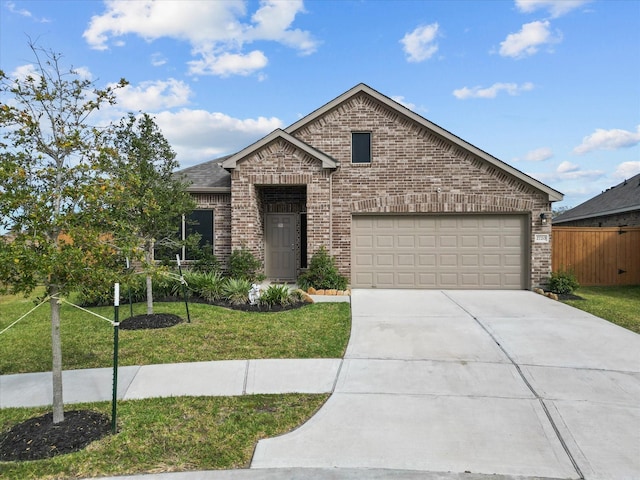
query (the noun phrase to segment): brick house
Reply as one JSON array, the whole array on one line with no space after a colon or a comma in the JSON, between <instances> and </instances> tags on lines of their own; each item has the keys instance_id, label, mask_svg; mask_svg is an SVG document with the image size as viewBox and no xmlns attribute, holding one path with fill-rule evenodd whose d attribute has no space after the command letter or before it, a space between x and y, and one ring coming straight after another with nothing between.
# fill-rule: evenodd
<instances>
[{"instance_id":1,"label":"brick house","mask_svg":"<svg viewBox=\"0 0 640 480\"><path fill-rule=\"evenodd\" d=\"M247 247L264 263L267 278L294 281L313 253L324 245L354 288L426 288L529 289L544 283L551 269L551 203L562 199L562 194L484 152L364 84L359 84L285 129L279 129L233 155L182 170L199 207L195 214L204 237L220 260L226 260L234 248Z\"/></svg>"},{"instance_id":2,"label":"brick house","mask_svg":"<svg viewBox=\"0 0 640 480\"><path fill-rule=\"evenodd\" d=\"M562 213L552 220L554 225L565 227L640 227L640 173L610 188L598 195L575 207Z\"/></svg>"}]
</instances>

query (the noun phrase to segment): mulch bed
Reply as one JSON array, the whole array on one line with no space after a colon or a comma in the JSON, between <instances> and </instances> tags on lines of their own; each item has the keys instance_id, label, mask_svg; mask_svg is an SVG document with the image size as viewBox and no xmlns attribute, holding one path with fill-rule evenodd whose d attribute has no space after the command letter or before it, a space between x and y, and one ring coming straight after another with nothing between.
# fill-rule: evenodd
<instances>
[{"instance_id":1,"label":"mulch bed","mask_svg":"<svg viewBox=\"0 0 640 480\"><path fill-rule=\"evenodd\" d=\"M32 418L14 426L0 437L0 461L24 461L44 459L81 450L91 443L109 434L111 429L110 418L100 413L88 410L75 410L73 411L65 412L64 421L58 424L53 425L53 413L48 413L36 418Z\"/></svg>"},{"instance_id":2,"label":"mulch bed","mask_svg":"<svg viewBox=\"0 0 640 480\"><path fill-rule=\"evenodd\" d=\"M148 314L137 315L126 319L120 322L120 328L124 330L155 329L171 327L185 321L180 317L174 314L160 313Z\"/></svg>"}]
</instances>

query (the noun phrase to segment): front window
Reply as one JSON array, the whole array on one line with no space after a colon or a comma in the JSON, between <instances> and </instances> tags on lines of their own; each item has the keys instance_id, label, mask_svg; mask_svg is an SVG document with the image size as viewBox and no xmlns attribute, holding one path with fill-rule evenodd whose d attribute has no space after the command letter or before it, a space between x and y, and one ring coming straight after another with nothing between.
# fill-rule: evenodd
<instances>
[{"instance_id":1,"label":"front window","mask_svg":"<svg viewBox=\"0 0 640 480\"><path fill-rule=\"evenodd\" d=\"M365 164L371 163L371 132L352 132L352 163Z\"/></svg>"}]
</instances>

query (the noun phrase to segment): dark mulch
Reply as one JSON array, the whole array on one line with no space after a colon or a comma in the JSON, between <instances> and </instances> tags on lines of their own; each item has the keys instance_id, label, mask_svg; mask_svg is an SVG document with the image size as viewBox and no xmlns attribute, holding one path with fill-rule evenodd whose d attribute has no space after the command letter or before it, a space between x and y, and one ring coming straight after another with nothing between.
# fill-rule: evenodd
<instances>
[{"instance_id":1,"label":"dark mulch","mask_svg":"<svg viewBox=\"0 0 640 480\"><path fill-rule=\"evenodd\" d=\"M183 319L177 315L164 313L158 313L154 314L147 314L137 315L126 319L120 323L120 328L126 330L152 329L165 328L171 327L183 322Z\"/></svg>"},{"instance_id":2,"label":"dark mulch","mask_svg":"<svg viewBox=\"0 0 640 480\"><path fill-rule=\"evenodd\" d=\"M307 304L304 302L297 302L286 305L275 305L271 306L259 305L243 304L237 305L227 302L215 302L212 304L226 308L248 312L278 312L290 310L299 308Z\"/></svg>"},{"instance_id":3,"label":"dark mulch","mask_svg":"<svg viewBox=\"0 0 640 480\"><path fill-rule=\"evenodd\" d=\"M14 426L0 437L0 461L23 461L44 459L81 450L91 443L109 434L111 426L109 417L97 412L85 410L66 411L64 421L58 424L53 425L53 413L48 413L39 417L30 419Z\"/></svg>"}]
</instances>

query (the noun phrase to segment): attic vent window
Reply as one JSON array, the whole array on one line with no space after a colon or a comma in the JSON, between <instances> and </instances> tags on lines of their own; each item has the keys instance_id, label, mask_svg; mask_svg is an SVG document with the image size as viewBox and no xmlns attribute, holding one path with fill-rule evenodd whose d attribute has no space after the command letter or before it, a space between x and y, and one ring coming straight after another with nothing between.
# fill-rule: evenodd
<instances>
[{"instance_id":1,"label":"attic vent window","mask_svg":"<svg viewBox=\"0 0 640 480\"><path fill-rule=\"evenodd\" d=\"M352 163L363 164L367 164L371 163L371 132L352 132Z\"/></svg>"}]
</instances>

